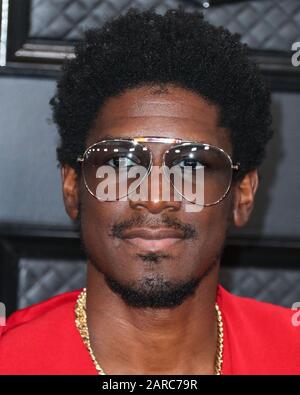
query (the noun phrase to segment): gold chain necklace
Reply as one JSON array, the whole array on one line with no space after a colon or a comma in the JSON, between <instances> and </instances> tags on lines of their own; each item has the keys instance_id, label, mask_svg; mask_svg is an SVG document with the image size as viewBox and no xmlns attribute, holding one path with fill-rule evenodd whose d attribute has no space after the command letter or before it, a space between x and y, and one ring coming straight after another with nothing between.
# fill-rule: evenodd
<instances>
[{"instance_id":1,"label":"gold chain necklace","mask_svg":"<svg viewBox=\"0 0 300 395\"><path fill-rule=\"evenodd\" d=\"M85 287L78 296L75 308L75 322L80 334L87 349L90 355L96 369L99 375L106 375L106 374L97 361L91 346L90 341L89 332L87 324L86 307L86 289ZM217 349L215 363L215 374L219 375L221 374L223 359L223 327L222 316L221 312L217 303L216 302L215 307L217 315L218 339Z\"/></svg>"}]
</instances>

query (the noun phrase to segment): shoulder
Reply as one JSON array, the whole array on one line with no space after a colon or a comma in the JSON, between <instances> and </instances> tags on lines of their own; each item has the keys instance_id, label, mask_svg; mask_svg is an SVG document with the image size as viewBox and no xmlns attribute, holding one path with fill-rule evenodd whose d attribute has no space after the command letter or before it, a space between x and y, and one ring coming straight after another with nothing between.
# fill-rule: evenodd
<instances>
[{"instance_id":1,"label":"shoulder","mask_svg":"<svg viewBox=\"0 0 300 395\"><path fill-rule=\"evenodd\" d=\"M220 303L223 307L224 313L233 319L235 318L242 322L246 322L249 325L254 324L257 326L269 324L273 327L275 323L289 331L297 326L297 322L293 318L296 312L291 308L284 307L246 297L243 297L232 294L219 285L218 292L218 296Z\"/></svg>"},{"instance_id":2,"label":"shoulder","mask_svg":"<svg viewBox=\"0 0 300 395\"><path fill-rule=\"evenodd\" d=\"M220 286L218 292L218 298L224 321L227 338L229 345L228 350L231 355L232 363L237 362L234 366L247 367L248 373L252 368L254 374L258 373L271 374L273 373L284 374L300 373L300 312L292 309L271 304L244 297L237 296L230 293Z\"/></svg>"},{"instance_id":3,"label":"shoulder","mask_svg":"<svg viewBox=\"0 0 300 395\"><path fill-rule=\"evenodd\" d=\"M10 336L16 332L25 331L29 328L38 327L49 324L49 322L53 321L57 322L69 309L70 305L74 305L77 297L80 291L76 290L77 291L68 292L52 297L47 300L19 310L12 314L7 321L6 326L3 328L2 333L1 340L8 335Z\"/></svg>"},{"instance_id":4,"label":"shoulder","mask_svg":"<svg viewBox=\"0 0 300 395\"><path fill-rule=\"evenodd\" d=\"M75 314L74 309L77 298L80 291L78 290L59 295L42 302L18 311L11 315L7 321L7 325L3 329L0 335L0 374L8 373L29 374L50 372L56 368L60 371L65 371L65 366L71 366L75 364L72 360L77 353L82 353L84 348L81 347L80 337L75 324Z\"/></svg>"}]
</instances>

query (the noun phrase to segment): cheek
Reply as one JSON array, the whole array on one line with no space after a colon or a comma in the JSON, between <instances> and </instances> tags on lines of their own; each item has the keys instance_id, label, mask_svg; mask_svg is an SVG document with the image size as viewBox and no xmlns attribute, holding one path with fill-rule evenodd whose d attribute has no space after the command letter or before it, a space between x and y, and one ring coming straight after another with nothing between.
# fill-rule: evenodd
<instances>
[{"instance_id":1,"label":"cheek","mask_svg":"<svg viewBox=\"0 0 300 395\"><path fill-rule=\"evenodd\" d=\"M86 196L82 201L81 224L81 236L83 239L87 254L95 263L98 262L108 263L115 257L118 252L117 246L112 246L112 239L110 236L110 232L112 225L122 218L124 218L124 212L125 208L123 202L99 202L92 196Z\"/></svg>"},{"instance_id":2,"label":"cheek","mask_svg":"<svg viewBox=\"0 0 300 395\"><path fill-rule=\"evenodd\" d=\"M186 216L185 221L192 223L192 221L198 232L198 240L194 243L193 254L208 261L215 259L216 255L221 251L224 245L228 227L228 220L230 213L230 207L231 207L229 199L226 199L215 206L206 207L198 214L190 214L190 217Z\"/></svg>"}]
</instances>

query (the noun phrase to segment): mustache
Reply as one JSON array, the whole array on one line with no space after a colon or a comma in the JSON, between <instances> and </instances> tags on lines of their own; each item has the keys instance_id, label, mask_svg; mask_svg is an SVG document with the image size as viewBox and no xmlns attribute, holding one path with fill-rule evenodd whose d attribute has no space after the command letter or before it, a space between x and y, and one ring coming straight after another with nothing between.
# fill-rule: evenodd
<instances>
[{"instance_id":1,"label":"mustache","mask_svg":"<svg viewBox=\"0 0 300 395\"><path fill-rule=\"evenodd\" d=\"M181 231L184 239L197 239L197 232L194 226L190 224L185 224L178 220L170 218L166 215L162 215L161 217L150 217L145 214L143 215L139 215L123 221L114 224L111 228L110 236L121 238L123 237L123 231L131 229L137 227L154 228L158 228L162 227L167 228L176 229Z\"/></svg>"}]
</instances>

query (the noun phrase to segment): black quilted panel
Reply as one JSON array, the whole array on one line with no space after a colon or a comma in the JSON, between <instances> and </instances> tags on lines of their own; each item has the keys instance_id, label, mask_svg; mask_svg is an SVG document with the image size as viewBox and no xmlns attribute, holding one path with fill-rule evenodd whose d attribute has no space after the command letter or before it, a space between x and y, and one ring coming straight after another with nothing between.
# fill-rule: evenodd
<instances>
[{"instance_id":1,"label":"black quilted panel","mask_svg":"<svg viewBox=\"0 0 300 395\"><path fill-rule=\"evenodd\" d=\"M18 298L18 308L22 308L28 306L64 292L80 288L85 286L86 270L86 266L84 262L80 261L51 260L49 259L41 261L33 259L28 259L22 258L19 263L19 275Z\"/></svg>"},{"instance_id":2,"label":"black quilted panel","mask_svg":"<svg viewBox=\"0 0 300 395\"><path fill-rule=\"evenodd\" d=\"M283 269L248 267L223 267L221 270L220 281L226 289L237 295L247 296L255 299L289 307L295 302L300 301L300 271L292 269ZM85 286L86 266L83 261L70 261L46 260L40 261L32 259L21 259L19 271L19 284L18 309L46 299L57 294Z\"/></svg>"},{"instance_id":3,"label":"black quilted panel","mask_svg":"<svg viewBox=\"0 0 300 395\"><path fill-rule=\"evenodd\" d=\"M250 297L258 300L289 307L295 302L300 301L300 273L299 269L279 269L271 267L267 268L247 267L241 267L233 268L223 267L221 270L220 281L226 289L237 295Z\"/></svg>"},{"instance_id":4,"label":"black quilted panel","mask_svg":"<svg viewBox=\"0 0 300 395\"><path fill-rule=\"evenodd\" d=\"M201 8L206 15L207 19L216 25L222 25L234 32L242 34L242 40L255 49L278 50L289 51L293 42L300 40L300 0L266 0L246 1L211 7L207 9L191 5L197 3L191 1L165 0L31 0L31 25L29 37L42 39L75 40L81 39L86 28L101 26L106 19L125 12L129 7L134 6L143 9L151 7L162 13L167 9L176 7L180 4L184 4L187 10Z\"/></svg>"}]
</instances>

